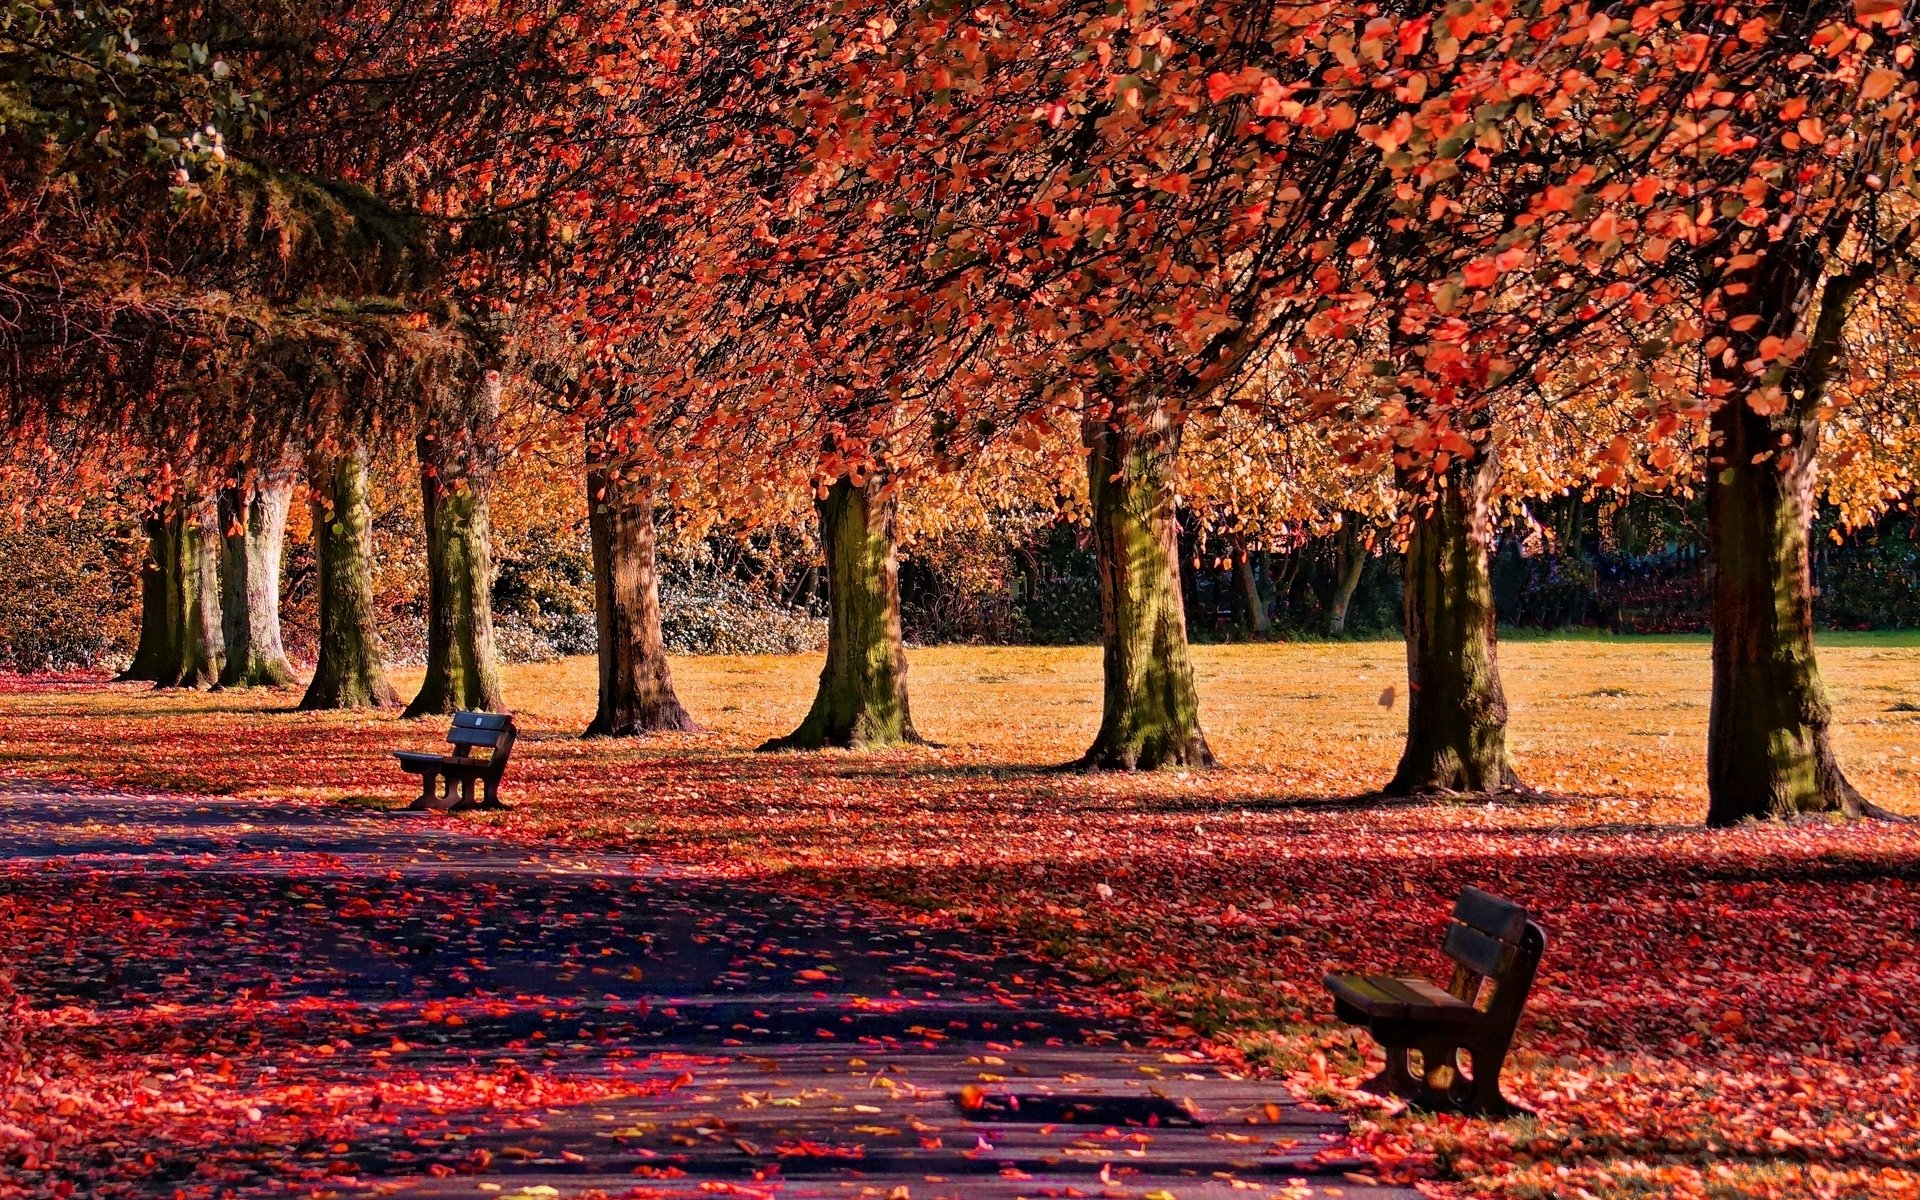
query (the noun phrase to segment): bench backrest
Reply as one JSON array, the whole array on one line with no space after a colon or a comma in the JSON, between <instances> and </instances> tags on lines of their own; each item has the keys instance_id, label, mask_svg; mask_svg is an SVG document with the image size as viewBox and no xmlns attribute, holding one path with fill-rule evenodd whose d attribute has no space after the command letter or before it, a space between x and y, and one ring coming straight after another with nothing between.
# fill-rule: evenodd
<instances>
[{"instance_id":1,"label":"bench backrest","mask_svg":"<svg viewBox=\"0 0 1920 1200\"><path fill-rule=\"evenodd\" d=\"M447 737L455 757L469 757L476 748L490 750L489 762L504 767L510 755L517 731L509 714L477 712L455 712Z\"/></svg>"},{"instance_id":2,"label":"bench backrest","mask_svg":"<svg viewBox=\"0 0 1920 1200\"><path fill-rule=\"evenodd\" d=\"M1484 1007L1491 1014L1511 1013L1515 1020L1526 998L1545 947L1545 932L1528 918L1527 909L1469 885L1461 890L1442 949L1455 966L1450 992L1469 1003L1480 1004L1485 984L1492 983L1492 993Z\"/></svg>"}]
</instances>

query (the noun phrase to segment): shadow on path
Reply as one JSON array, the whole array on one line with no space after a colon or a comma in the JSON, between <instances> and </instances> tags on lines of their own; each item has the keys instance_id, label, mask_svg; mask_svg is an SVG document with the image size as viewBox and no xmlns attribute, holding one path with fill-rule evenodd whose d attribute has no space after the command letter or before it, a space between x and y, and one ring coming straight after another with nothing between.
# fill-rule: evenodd
<instances>
[{"instance_id":1,"label":"shadow on path","mask_svg":"<svg viewBox=\"0 0 1920 1200\"><path fill-rule=\"evenodd\" d=\"M94 1071L132 1076L139 1115L87 1126L46 1163L0 1157L0 1175L91 1195L239 1195L321 1190L444 1197L692 1196L1146 1196L1317 1195L1321 1178L1355 1200L1413 1195L1354 1182L1340 1117L1300 1107L1276 1084L1239 1078L1191 1053L1156 1046L1074 979L980 936L883 922L847 906L779 894L630 856L531 850L474 836L446 819L239 801L127 796L40 785L0 785L0 895L8 959L32 1011L30 1042L79 1078Z\"/></svg>"}]
</instances>

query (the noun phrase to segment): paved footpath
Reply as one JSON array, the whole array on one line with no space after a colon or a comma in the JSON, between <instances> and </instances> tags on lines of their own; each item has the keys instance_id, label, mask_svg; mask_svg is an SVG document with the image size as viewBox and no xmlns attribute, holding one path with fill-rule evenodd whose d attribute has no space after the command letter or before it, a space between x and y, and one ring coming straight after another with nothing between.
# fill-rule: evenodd
<instances>
[{"instance_id":1,"label":"paved footpath","mask_svg":"<svg viewBox=\"0 0 1920 1200\"><path fill-rule=\"evenodd\" d=\"M8 950L19 987L34 1008L121 1054L164 1039L221 1048L218 1089L205 1066L177 1108L191 1139L109 1128L100 1145L69 1148L46 1177L72 1196L353 1194L541 1200L579 1196L938 1197L1345 1197L1349 1200L1411 1200L1413 1192L1371 1184L1345 1146L1342 1118L1299 1106L1277 1083L1244 1079L1071 1002L1074 985L1044 964L1007 957L980 936L888 923L849 907L782 895L644 858L532 848L467 832L456 819L238 801L144 796L0 782L0 899L14 912L73 913L66 929ZM326 1116L287 1132L274 1107L298 1103ZM174 1071L149 1084L162 1098L191 1081Z\"/></svg>"}]
</instances>

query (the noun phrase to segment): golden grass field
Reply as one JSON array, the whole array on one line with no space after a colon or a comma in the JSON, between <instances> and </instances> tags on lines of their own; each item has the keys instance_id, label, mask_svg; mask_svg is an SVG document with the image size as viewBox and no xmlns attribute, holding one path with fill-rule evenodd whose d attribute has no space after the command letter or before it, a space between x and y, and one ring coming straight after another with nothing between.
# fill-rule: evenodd
<instances>
[{"instance_id":1,"label":"golden grass field","mask_svg":"<svg viewBox=\"0 0 1920 1200\"><path fill-rule=\"evenodd\" d=\"M1050 771L1081 752L1098 723L1099 655L1095 648L932 648L909 652L915 724L941 746L878 753L754 754L753 746L794 726L810 703L815 657L676 660L678 692L706 733L614 742L578 739L595 706L591 660L510 667L507 696L526 730L504 788L511 812L425 819L485 823L506 836L637 847L780 887L828 891L910 919L973 924L1038 947L1098 979L1105 994L1174 1038L1196 1037L1289 1075L1296 1085L1351 1104L1366 1044L1331 1024L1319 975L1340 966L1435 968L1433 946L1451 895L1473 881L1534 907L1554 938L1511 1073L1511 1090L1540 1117L1491 1125L1401 1116L1363 1127L1384 1167L1508 1198L1920 1196L1920 824L1814 822L1723 831L1701 828L1709 645L1702 639L1517 639L1501 648L1517 769L1537 795L1392 803L1368 796L1395 764L1404 716L1404 663L1398 642L1197 647L1204 724L1222 770L1126 776ZM93 680L0 680L0 773L202 792L393 805L414 794L389 752L436 744L445 725L382 714L294 714L297 693L163 693ZM1822 643L1840 753L1860 789L1890 810L1920 815L1920 638L1839 634Z\"/></svg>"},{"instance_id":2,"label":"golden grass field","mask_svg":"<svg viewBox=\"0 0 1920 1200\"><path fill-rule=\"evenodd\" d=\"M1510 744L1526 784L1553 793L1604 800L1621 821L1681 821L1705 804L1702 769L1708 708L1708 646L1703 638L1513 639L1502 645L1503 675L1511 707ZM1202 776L1218 789L1312 796L1364 793L1391 774L1404 724L1404 661L1397 641L1196 646L1204 727L1224 770ZM962 647L916 648L910 655L910 684L915 725L940 749L903 752L910 759L1020 768L1059 764L1077 757L1099 723L1099 656L1096 648ZM1868 795L1897 810L1920 812L1920 638L1839 634L1821 652L1838 719L1835 737L1849 773ZM92 738L43 744L32 731L94 710L135 724L192 714L215 724L290 706L298 693L148 694L142 686L72 686L0 695L0 769L43 774L68 761L73 768L141 772ZM818 664L814 656L676 658L673 670L682 699L708 732L650 742L653 751L707 754L747 750L795 725L807 709ZM507 668L508 703L540 744L585 727L594 710L594 662L580 658ZM392 715L283 714L291 729L385 723ZM211 791L247 793L248 780L209 773L192 781ZM432 737L398 724L392 733L395 745ZM393 677L405 696L418 674L401 668ZM275 774L271 789L300 785ZM629 748L606 746L609 756L625 758Z\"/></svg>"}]
</instances>

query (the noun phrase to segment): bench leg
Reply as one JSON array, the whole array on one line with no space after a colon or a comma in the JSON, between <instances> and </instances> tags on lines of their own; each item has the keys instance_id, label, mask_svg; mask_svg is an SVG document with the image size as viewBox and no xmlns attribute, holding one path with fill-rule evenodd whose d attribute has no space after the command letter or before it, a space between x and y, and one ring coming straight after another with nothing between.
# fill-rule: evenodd
<instances>
[{"instance_id":1,"label":"bench leg","mask_svg":"<svg viewBox=\"0 0 1920 1200\"><path fill-rule=\"evenodd\" d=\"M459 798L449 806L449 811L463 811L475 807L474 798L474 780L470 777L464 777L458 781ZM452 780L449 780L449 795L452 796L454 784Z\"/></svg>"},{"instance_id":2,"label":"bench leg","mask_svg":"<svg viewBox=\"0 0 1920 1200\"><path fill-rule=\"evenodd\" d=\"M498 778L488 777L483 780L483 800L482 807L486 809L500 809L505 807L500 801L498 795Z\"/></svg>"},{"instance_id":3,"label":"bench leg","mask_svg":"<svg viewBox=\"0 0 1920 1200\"><path fill-rule=\"evenodd\" d=\"M426 771L422 776L421 795L408 806L408 811L430 811L434 808L435 786L435 774Z\"/></svg>"},{"instance_id":4,"label":"bench leg","mask_svg":"<svg viewBox=\"0 0 1920 1200\"><path fill-rule=\"evenodd\" d=\"M1499 1084L1507 1052L1507 1045L1502 1042L1465 1047L1473 1071L1470 1083L1461 1098L1463 1102L1460 1111L1497 1118L1527 1115L1527 1110L1508 1101L1501 1092Z\"/></svg>"},{"instance_id":5,"label":"bench leg","mask_svg":"<svg viewBox=\"0 0 1920 1200\"><path fill-rule=\"evenodd\" d=\"M1406 1047L1383 1046L1386 1058L1385 1069L1362 1085L1364 1090L1377 1095L1388 1095L1411 1099L1420 1092L1420 1083L1412 1074L1410 1066L1410 1050Z\"/></svg>"},{"instance_id":6,"label":"bench leg","mask_svg":"<svg viewBox=\"0 0 1920 1200\"><path fill-rule=\"evenodd\" d=\"M1507 1101L1499 1091L1499 1076L1505 1060L1505 1047L1489 1043L1476 1046L1440 1036L1423 1041L1417 1048L1421 1056L1421 1074L1415 1077L1410 1069L1408 1048L1388 1049L1388 1068L1367 1085L1369 1091L1398 1095L1421 1109L1499 1119L1523 1114L1527 1111ZM1463 1051L1468 1061L1462 1064Z\"/></svg>"}]
</instances>

